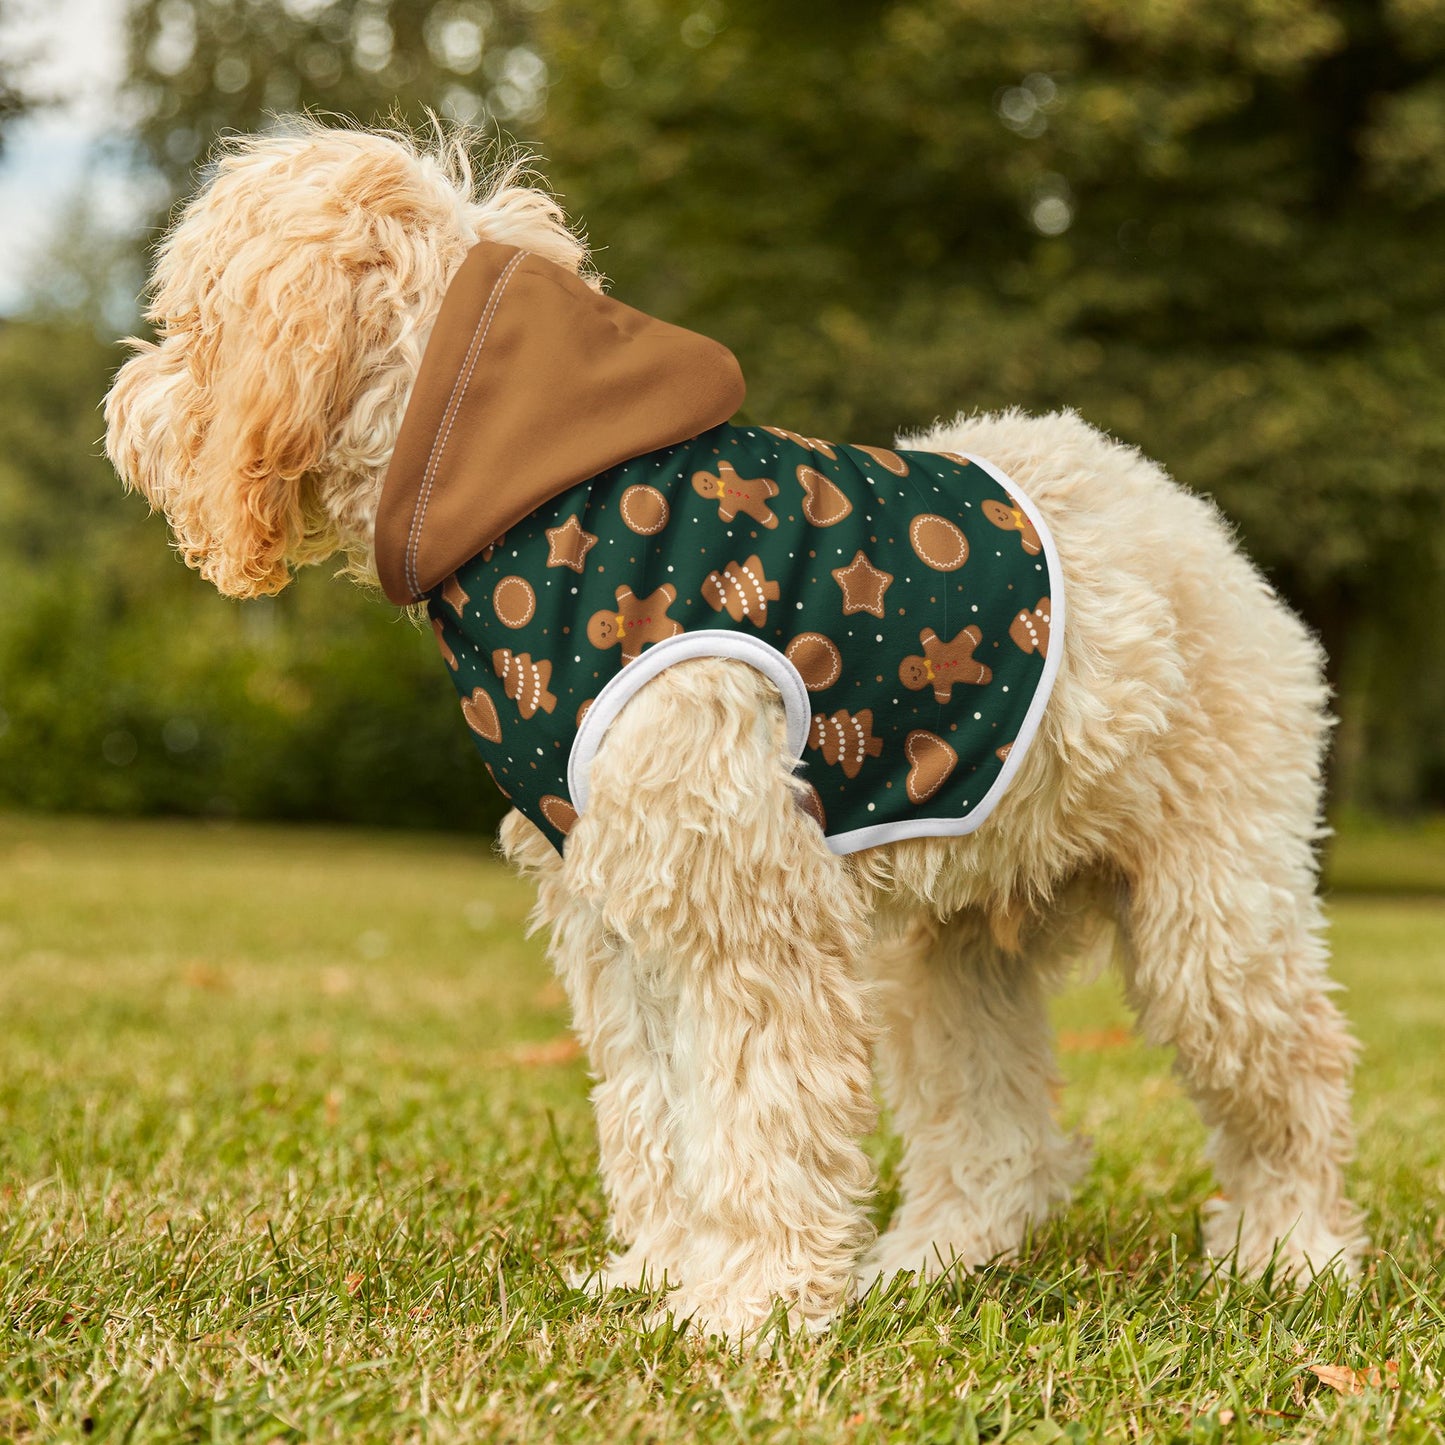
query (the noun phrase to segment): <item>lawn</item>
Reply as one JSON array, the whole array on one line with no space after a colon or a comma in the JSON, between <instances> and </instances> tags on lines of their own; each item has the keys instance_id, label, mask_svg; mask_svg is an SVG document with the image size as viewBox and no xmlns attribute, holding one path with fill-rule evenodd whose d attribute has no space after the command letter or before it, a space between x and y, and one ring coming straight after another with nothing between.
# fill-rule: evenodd
<instances>
[{"instance_id":1,"label":"lawn","mask_svg":"<svg viewBox=\"0 0 1445 1445\"><path fill-rule=\"evenodd\" d=\"M523 926L530 898L479 842L463 838L0 818L0 1438L59 1440L644 1440L755 1441L1445 1440L1445 1308L1438 1262L1445 1250L1445 890L1418 847L1354 836L1338 852L1331 912L1339 975L1364 1048L1357 1089L1361 1145L1353 1178L1376 1244L1361 1288L1268 1289L1218 1281L1198 1260L1198 1207L1213 1186L1200 1161L1201 1131L1161 1055L1131 1042L1118 992L1107 981L1072 991L1058 1003L1067 1118L1095 1138L1097 1161L1075 1205L1037 1234L1018 1265L864 1301L821 1340L782 1342L772 1359L743 1358L668 1330L643 1331L641 1296L597 1302L568 1286L567 1271L602 1250L602 1218L583 1068L566 1038L566 1004ZM1397 876L1415 870L1397 898L1346 891ZM893 1153L878 1141L886 1210Z\"/></svg>"}]
</instances>

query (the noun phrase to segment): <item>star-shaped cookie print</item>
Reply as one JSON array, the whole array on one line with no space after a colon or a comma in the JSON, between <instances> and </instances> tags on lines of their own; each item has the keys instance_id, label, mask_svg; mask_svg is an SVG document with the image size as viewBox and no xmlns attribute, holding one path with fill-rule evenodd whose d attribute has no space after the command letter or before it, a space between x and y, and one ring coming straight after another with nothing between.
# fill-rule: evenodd
<instances>
[{"instance_id":1,"label":"star-shaped cookie print","mask_svg":"<svg viewBox=\"0 0 1445 1445\"><path fill-rule=\"evenodd\" d=\"M452 573L445 581L442 588L442 596L444 601L451 606L458 616L462 616L465 605L470 599L469 594L465 591L456 574Z\"/></svg>"},{"instance_id":2,"label":"star-shaped cookie print","mask_svg":"<svg viewBox=\"0 0 1445 1445\"><path fill-rule=\"evenodd\" d=\"M885 614L884 597L893 580L893 575L873 566L861 549L846 568L833 569L831 574L842 590L843 596L842 611L844 615L867 612L882 620Z\"/></svg>"},{"instance_id":3,"label":"star-shaped cookie print","mask_svg":"<svg viewBox=\"0 0 1445 1445\"><path fill-rule=\"evenodd\" d=\"M571 514L561 526L545 529L549 550L546 567L568 567L580 574L584 571L587 554L598 541L598 537L582 529L577 514Z\"/></svg>"}]
</instances>

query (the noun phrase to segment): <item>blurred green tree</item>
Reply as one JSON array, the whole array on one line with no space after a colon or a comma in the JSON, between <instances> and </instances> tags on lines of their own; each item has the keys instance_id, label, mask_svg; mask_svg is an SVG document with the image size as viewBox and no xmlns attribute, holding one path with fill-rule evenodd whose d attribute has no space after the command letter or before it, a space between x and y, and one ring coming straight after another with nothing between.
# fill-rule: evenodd
<instances>
[{"instance_id":1,"label":"blurred green tree","mask_svg":"<svg viewBox=\"0 0 1445 1445\"><path fill-rule=\"evenodd\" d=\"M1379 752L1381 726L1402 741L1396 705L1410 712L1420 768L1440 770L1437 718L1401 697L1379 712L1367 692L1388 669L1440 679L1445 661L1437 615L1445 538L1445 9L1424 0L1098 0L1083 5L1055 0L796 0L783 8L758 0L620 0L605 8L564 0L542 15L538 40L553 82L543 126L552 180L588 225L602 265L628 299L721 337L745 360L753 415L820 433L879 439L962 408L1069 406L1164 461L1183 482L1218 499L1254 555L1324 637L1348 718L1340 758L1346 795L1402 801L1421 783Z\"/></svg>"},{"instance_id":2,"label":"blurred green tree","mask_svg":"<svg viewBox=\"0 0 1445 1445\"><path fill-rule=\"evenodd\" d=\"M260 129L270 117L303 109L346 116L372 126L396 120L417 126L429 107L449 121L471 124L492 119L525 126L539 118L546 100L546 65L529 43L532 16L549 0L258 0L143 0L131 10L128 94L140 117L136 133L146 160L169 181L174 195L188 192L197 166L219 133Z\"/></svg>"},{"instance_id":3,"label":"blurred green tree","mask_svg":"<svg viewBox=\"0 0 1445 1445\"><path fill-rule=\"evenodd\" d=\"M455 715L455 695L426 636L399 616L314 569L282 597L259 604L227 602L185 568L168 546L163 521L123 494L101 449L99 404L115 361L114 347L99 340L87 319L51 315L0 323L0 573L5 581L5 607L0 610L0 804L78 811L298 818L487 830L503 810Z\"/></svg>"},{"instance_id":4,"label":"blurred green tree","mask_svg":"<svg viewBox=\"0 0 1445 1445\"><path fill-rule=\"evenodd\" d=\"M596 260L626 300L724 339L744 361L752 416L873 441L965 408L1070 406L1160 459L1185 483L1216 498L1285 594L1325 636L1341 701L1339 793L1347 803L1445 802L1445 650L1437 623L1445 589L1445 15L1433 0L810 0L437 0L142 0L132 8L129 95L139 160L182 195L216 133L269 125L268 113L306 106L376 122L424 123L424 111L514 131L547 150L549 178L597 246ZM8 495L46 473L0 469L4 530L117 555L104 588L35 581L36 600L12 606L0 634L38 659L64 630L77 657L107 656L109 697L140 698L133 721L93 720L77 747L115 788L178 716L181 683L207 702L216 751L172 750L114 806L202 806L164 781L193 765L250 811L368 817L367 774L433 770L407 817L462 818L445 748L465 749L431 657L368 598L321 596L316 577L258 609L223 603L173 563L108 478L89 470L75 512ZM59 342L8 332L16 384L103 387ZM7 702L17 671L0 652L0 701L33 748L61 704ZM331 762L366 719L387 739L355 766ZM44 445L70 446L98 422L68 419ZM154 601L196 625L147 631Z\"/></svg>"},{"instance_id":5,"label":"blurred green tree","mask_svg":"<svg viewBox=\"0 0 1445 1445\"><path fill-rule=\"evenodd\" d=\"M33 108L37 100L24 80L24 73L32 57L21 47L15 44L7 33L5 45L0 46L0 157L4 154L6 135L13 123ZM0 35L10 31L15 21L18 9L13 0L0 0Z\"/></svg>"}]
</instances>

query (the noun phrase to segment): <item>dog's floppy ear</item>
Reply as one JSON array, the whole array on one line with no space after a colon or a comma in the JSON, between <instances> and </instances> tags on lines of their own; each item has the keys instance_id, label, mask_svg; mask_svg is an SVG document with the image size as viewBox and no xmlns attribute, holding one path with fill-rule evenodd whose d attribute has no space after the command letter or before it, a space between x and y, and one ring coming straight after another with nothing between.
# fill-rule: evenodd
<instances>
[{"instance_id":1,"label":"dog's floppy ear","mask_svg":"<svg viewBox=\"0 0 1445 1445\"><path fill-rule=\"evenodd\" d=\"M163 320L159 344L133 342L138 352L122 368L106 402L107 450L123 479L166 513L183 559L227 596L250 597L277 592L291 579L289 563L305 560L320 519L307 480L325 455L329 431L354 369L354 290L318 248L302 245L249 267L233 264L201 286L192 309ZM155 307L164 316L164 296Z\"/></svg>"},{"instance_id":2,"label":"dog's floppy ear","mask_svg":"<svg viewBox=\"0 0 1445 1445\"><path fill-rule=\"evenodd\" d=\"M245 597L277 592L290 580L289 564L307 560L307 540L321 522L307 479L322 463L340 406L349 402L359 354L356 284L323 246L301 244L257 267L231 266L223 284L202 305L212 312L190 349L189 368L211 414L191 458L196 489L206 501L203 534L189 542L177 533L187 560L225 594Z\"/></svg>"}]
</instances>

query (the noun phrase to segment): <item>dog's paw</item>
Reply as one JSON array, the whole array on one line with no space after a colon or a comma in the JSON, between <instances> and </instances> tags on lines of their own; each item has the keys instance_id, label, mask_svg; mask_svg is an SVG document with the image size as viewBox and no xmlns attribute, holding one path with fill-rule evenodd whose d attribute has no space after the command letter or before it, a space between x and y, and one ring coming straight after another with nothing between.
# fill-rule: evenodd
<instances>
[{"instance_id":1,"label":"dog's paw","mask_svg":"<svg viewBox=\"0 0 1445 1445\"><path fill-rule=\"evenodd\" d=\"M1330 1274L1344 1280L1357 1279L1362 1255L1367 1243L1360 1217L1351 1205L1339 1205L1328 1219L1316 1212L1255 1208L1246 1211L1230 1199L1218 1198L1207 1201L1203 1210L1203 1241L1205 1253L1246 1278L1258 1278L1271 1269L1275 1279L1305 1282L1316 1276Z\"/></svg>"},{"instance_id":2,"label":"dog's paw","mask_svg":"<svg viewBox=\"0 0 1445 1445\"><path fill-rule=\"evenodd\" d=\"M600 1265L589 1270L576 1269L569 1274L568 1281L571 1286L598 1297L614 1290L649 1291L668 1288L669 1273L665 1265L656 1263L645 1248L635 1246L620 1255L611 1255Z\"/></svg>"},{"instance_id":3,"label":"dog's paw","mask_svg":"<svg viewBox=\"0 0 1445 1445\"><path fill-rule=\"evenodd\" d=\"M1002 1247L987 1253L982 1245L967 1237L954 1237L946 1244L910 1231L889 1231L879 1238L874 1247L860 1263L855 1275L857 1290L860 1296L875 1288L886 1291L895 1279L910 1275L931 1281L951 1272L970 1273L997 1259L1006 1259L1012 1257L1013 1247Z\"/></svg>"},{"instance_id":4,"label":"dog's paw","mask_svg":"<svg viewBox=\"0 0 1445 1445\"><path fill-rule=\"evenodd\" d=\"M719 1289L695 1290L680 1288L669 1293L664 1304L647 1316L648 1327L667 1326L689 1330L730 1347L770 1356L785 1333L790 1339L824 1334L832 1325L836 1311L805 1311L795 1304L788 1306L776 1298L744 1299L731 1296Z\"/></svg>"}]
</instances>

